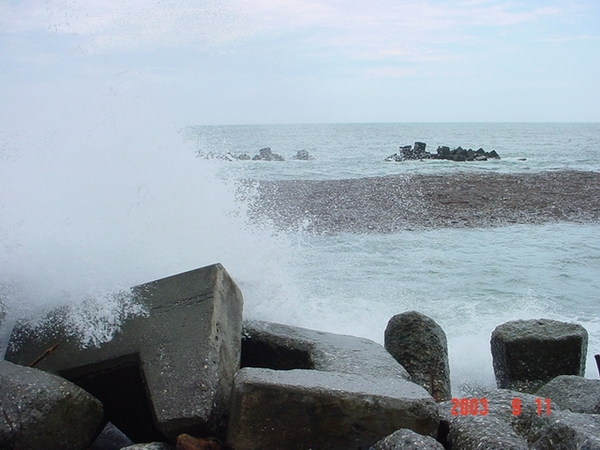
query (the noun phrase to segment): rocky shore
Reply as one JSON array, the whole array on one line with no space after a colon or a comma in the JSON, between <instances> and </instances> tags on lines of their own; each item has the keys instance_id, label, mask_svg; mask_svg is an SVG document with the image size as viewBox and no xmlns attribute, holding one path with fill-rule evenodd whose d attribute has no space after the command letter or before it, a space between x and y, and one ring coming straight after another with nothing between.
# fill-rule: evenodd
<instances>
[{"instance_id":1,"label":"rocky shore","mask_svg":"<svg viewBox=\"0 0 600 450\"><path fill-rule=\"evenodd\" d=\"M584 379L589 334L581 325L544 319L511 321L498 326L491 335L490 346L498 389L478 392L476 397L452 398L446 333L434 320L416 311L401 312L388 321L383 347L371 340L267 322L242 320L243 295L221 264L214 264L131 288L149 314L129 319L113 339L98 346L83 347L68 334L59 308L36 326L24 322L15 325L4 361L0 363L0 448L15 450L303 450L311 449L360 450L574 450L579 449L600 450L600 380Z\"/></svg>"},{"instance_id":2,"label":"rocky shore","mask_svg":"<svg viewBox=\"0 0 600 450\"><path fill-rule=\"evenodd\" d=\"M539 224L559 222L587 223L600 221L600 172L555 171L538 173L505 174L480 172L474 173L465 172L437 175L397 175L381 177L320 181L310 180L276 181L263 181L258 184L258 194L250 209L251 216L256 219L267 217L283 228L296 228L302 223L308 223L307 230L318 233L341 232L366 233L370 232L389 233L409 229L487 227L504 226L514 224Z\"/></svg>"}]
</instances>

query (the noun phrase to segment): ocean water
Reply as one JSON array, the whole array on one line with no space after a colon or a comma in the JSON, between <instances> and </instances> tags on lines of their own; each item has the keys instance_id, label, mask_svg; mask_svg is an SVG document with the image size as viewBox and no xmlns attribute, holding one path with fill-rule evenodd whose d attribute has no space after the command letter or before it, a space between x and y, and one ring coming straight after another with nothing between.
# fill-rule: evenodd
<instances>
[{"instance_id":1,"label":"ocean water","mask_svg":"<svg viewBox=\"0 0 600 450\"><path fill-rule=\"evenodd\" d=\"M264 162L256 164L233 164L225 167L226 177L234 174L254 179L337 179L387 175L401 173L433 173L463 171L489 171L501 173L532 172L566 169L595 171L600 170L599 123L466 123L462 124L444 123L416 123L402 124L391 123L387 124L320 124L186 127L181 133L192 142L201 157L218 157L229 153L236 155L245 153L253 157L262 147L271 147L272 151L287 159L276 166ZM407 162L400 164L381 164L385 158L397 152L399 146L412 145L415 141L426 142L428 152L435 153L438 145L498 151L501 161L493 160L476 164L456 164L446 161L431 160ZM307 150L315 158L309 162L292 160L298 150Z\"/></svg>"},{"instance_id":2,"label":"ocean water","mask_svg":"<svg viewBox=\"0 0 600 450\"><path fill-rule=\"evenodd\" d=\"M533 172L562 169L600 171L600 124L333 124L163 127L129 123L111 127L109 137L102 125L91 125L74 134L72 129L1 134L0 182L1 196L0 314L0 344L5 345L14 321L25 317L34 319L59 304L70 308L73 332L85 346L108 340L128 316L144 313L126 293L129 286L220 261L238 283L244 295L246 317L365 337L382 343L385 325L394 314L415 309L435 319L444 329L448 338L453 391L466 394L479 386L494 386L489 340L493 328L513 319L547 318L581 323L590 333L587 377L599 378L592 355L600 352L600 224L517 225L490 229L446 229L385 234L310 234L303 229L281 231L266 220L251 223L245 216L252 190L240 193L240 180L335 179L407 173L438 173L462 171ZM498 151L502 159L473 163L435 161L387 163L382 160L413 141L426 142L433 153L438 145ZM266 146L287 159L281 162L221 160L227 153L253 155ZM309 161L292 160L297 151L305 149L314 157Z\"/></svg>"}]
</instances>

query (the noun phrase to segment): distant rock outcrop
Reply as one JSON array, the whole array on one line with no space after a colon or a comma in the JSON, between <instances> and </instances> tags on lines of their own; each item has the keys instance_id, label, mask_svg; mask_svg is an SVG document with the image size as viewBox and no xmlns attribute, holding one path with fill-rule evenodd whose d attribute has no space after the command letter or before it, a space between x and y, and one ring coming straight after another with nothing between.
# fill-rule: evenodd
<instances>
[{"instance_id":1,"label":"distant rock outcrop","mask_svg":"<svg viewBox=\"0 0 600 450\"><path fill-rule=\"evenodd\" d=\"M270 147L266 147L259 150L259 154L255 155L252 159L253 160L276 161L284 161L284 158L282 156L273 153Z\"/></svg>"},{"instance_id":2,"label":"distant rock outcrop","mask_svg":"<svg viewBox=\"0 0 600 450\"><path fill-rule=\"evenodd\" d=\"M296 160L301 160L305 161L309 160L314 159L314 158L310 156L309 152L306 150L299 150L295 156L292 158Z\"/></svg>"},{"instance_id":3,"label":"distant rock outcrop","mask_svg":"<svg viewBox=\"0 0 600 450\"><path fill-rule=\"evenodd\" d=\"M464 149L460 146L452 150L447 146L439 146L435 154L430 153L426 151L426 143L420 142L415 142L413 146L401 146L398 153L391 155L384 160L388 162L400 162L410 160L415 160L432 159L458 161L485 161L489 159L501 159L495 149L487 153L482 147L477 150L469 149Z\"/></svg>"}]
</instances>

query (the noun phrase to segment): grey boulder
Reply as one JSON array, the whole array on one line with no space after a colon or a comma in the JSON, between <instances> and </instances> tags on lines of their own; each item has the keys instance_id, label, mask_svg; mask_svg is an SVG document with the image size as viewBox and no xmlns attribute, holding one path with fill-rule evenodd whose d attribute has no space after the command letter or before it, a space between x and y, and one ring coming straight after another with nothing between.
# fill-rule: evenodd
<instances>
[{"instance_id":1,"label":"grey boulder","mask_svg":"<svg viewBox=\"0 0 600 450\"><path fill-rule=\"evenodd\" d=\"M369 449L372 450L444 450L444 447L438 442L430 436L424 436L408 429L400 429L389 436L379 441Z\"/></svg>"},{"instance_id":2,"label":"grey boulder","mask_svg":"<svg viewBox=\"0 0 600 450\"><path fill-rule=\"evenodd\" d=\"M515 418L523 414L532 414L537 412L536 396L508 390L499 389L489 392L483 397L477 399L477 409L473 408L462 409L456 406L456 400L440 403L440 413L442 420L448 424L449 433L446 439L451 445L452 450L529 450L528 443L524 436L513 426Z\"/></svg>"},{"instance_id":3,"label":"grey boulder","mask_svg":"<svg viewBox=\"0 0 600 450\"><path fill-rule=\"evenodd\" d=\"M441 327L432 319L416 311L410 311L393 316L388 323L384 335L384 344L386 349L409 373L412 381L423 387L438 401L443 401L451 398L451 391L447 341L445 333Z\"/></svg>"},{"instance_id":4,"label":"grey boulder","mask_svg":"<svg viewBox=\"0 0 600 450\"><path fill-rule=\"evenodd\" d=\"M600 380L594 380L572 375L562 375L555 378L537 391L536 394L540 397L551 399L551 403L557 406L561 409L579 413L596 414L600 414Z\"/></svg>"},{"instance_id":5,"label":"grey boulder","mask_svg":"<svg viewBox=\"0 0 600 450\"><path fill-rule=\"evenodd\" d=\"M15 450L35 449L54 450L81 450L88 447L103 425L103 408L100 402L82 389L66 380L54 375L32 368L20 366L6 361L0 361L0 448Z\"/></svg>"},{"instance_id":6,"label":"grey boulder","mask_svg":"<svg viewBox=\"0 0 600 450\"><path fill-rule=\"evenodd\" d=\"M575 413L568 411L553 411L549 415L530 412L521 416L516 422L516 427L521 428L529 443L529 450L546 450L550 449L563 450L600 450L600 415Z\"/></svg>"}]
</instances>

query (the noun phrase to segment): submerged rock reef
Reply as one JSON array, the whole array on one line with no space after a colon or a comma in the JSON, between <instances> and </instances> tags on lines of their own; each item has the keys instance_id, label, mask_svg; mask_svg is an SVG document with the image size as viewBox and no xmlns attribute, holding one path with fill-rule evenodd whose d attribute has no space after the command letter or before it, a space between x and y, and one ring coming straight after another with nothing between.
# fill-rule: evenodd
<instances>
[{"instance_id":1,"label":"submerged rock reef","mask_svg":"<svg viewBox=\"0 0 600 450\"><path fill-rule=\"evenodd\" d=\"M84 349L65 332L59 313L36 328L20 322L13 331L5 361L0 361L0 448L13 449L79 450L154 449L204 450L415 449L489 450L494 449L600 449L600 380L583 379L588 334L581 326L546 320L514 321L497 327L491 341L497 385L513 388L479 392L476 398L451 398L446 335L432 319L412 310L392 317L385 331L385 347L367 339L266 322L242 320L243 295L221 264L216 264L137 286L132 290L150 314L129 319L112 341Z\"/></svg>"},{"instance_id":2,"label":"submerged rock reef","mask_svg":"<svg viewBox=\"0 0 600 450\"><path fill-rule=\"evenodd\" d=\"M551 172L506 174L498 173L457 173L434 175L413 174L338 180L298 180L262 181L258 183L257 196L249 211L251 218L261 219L266 216L281 228L297 229L301 225L308 231L319 233L349 232L354 233L393 233L401 230L450 228L495 227L516 224L540 224L561 222L590 223L600 222L600 172L553 171Z\"/></svg>"}]
</instances>

